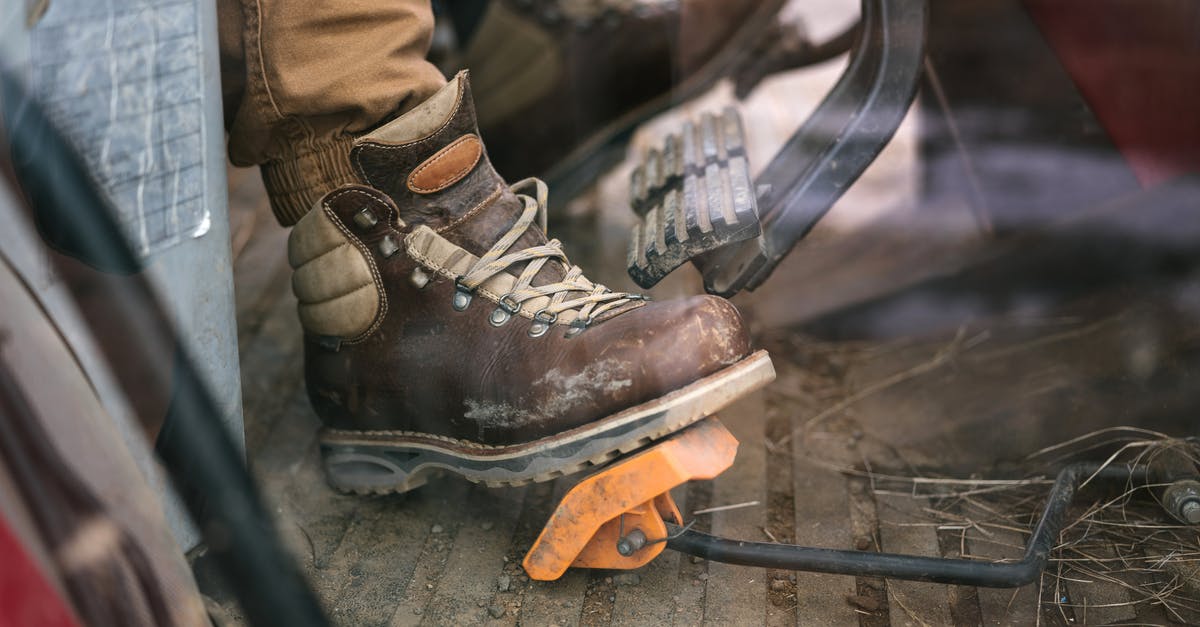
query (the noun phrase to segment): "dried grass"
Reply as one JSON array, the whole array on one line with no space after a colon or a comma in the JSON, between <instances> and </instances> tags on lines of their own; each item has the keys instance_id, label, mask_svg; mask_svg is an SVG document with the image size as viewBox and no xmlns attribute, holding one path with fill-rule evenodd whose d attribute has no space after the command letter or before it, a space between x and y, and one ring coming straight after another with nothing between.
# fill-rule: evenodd
<instances>
[{"instance_id":1,"label":"dried grass","mask_svg":"<svg viewBox=\"0 0 1200 627\"><path fill-rule=\"evenodd\" d=\"M1070 624L1095 623L1095 614L1124 606L1138 611L1140 605L1159 608L1167 620L1193 625L1200 621L1200 528L1178 523L1157 503L1153 484L1129 482L1120 486L1106 486L1078 494L1038 587L1039 618ZM1107 463L1146 464L1169 450L1200 462L1200 438L1173 438L1134 427L1101 430L1037 452L1028 457L1026 466L1043 469L1037 476L1008 480L900 476L822 463L846 474L870 478L876 494L904 495L931 503L922 509L926 520L880 521L884 524L934 527L941 533L958 534L961 554L967 559L1019 558L1033 525L1037 522L1055 469L1101 450L1108 452ZM1098 585L1106 588L1103 603L1072 597L1080 591L1095 590Z\"/></svg>"}]
</instances>

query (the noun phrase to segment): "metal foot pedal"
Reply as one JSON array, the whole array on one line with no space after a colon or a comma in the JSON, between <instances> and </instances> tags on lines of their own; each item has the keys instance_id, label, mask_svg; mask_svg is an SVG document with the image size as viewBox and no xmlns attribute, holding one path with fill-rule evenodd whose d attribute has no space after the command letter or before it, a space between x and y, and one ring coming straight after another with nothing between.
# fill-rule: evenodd
<instances>
[{"instance_id":1,"label":"metal foot pedal","mask_svg":"<svg viewBox=\"0 0 1200 627\"><path fill-rule=\"evenodd\" d=\"M651 149L631 176L631 206L640 219L633 229L628 259L628 273L642 288L650 288L686 261L730 244L758 237L761 232L754 189L749 173L742 122L736 110L730 106L719 116L704 113L698 125L687 121L680 133L668 135L661 150Z\"/></svg>"},{"instance_id":2,"label":"metal foot pedal","mask_svg":"<svg viewBox=\"0 0 1200 627\"><path fill-rule=\"evenodd\" d=\"M733 464L738 442L715 417L709 417L623 460L619 460L585 478L567 492L524 559L523 566L533 580L557 580L569 567L632 569L646 564L663 551L668 534L667 523L682 525L682 518L670 494L671 489L693 479L712 479Z\"/></svg>"}]
</instances>

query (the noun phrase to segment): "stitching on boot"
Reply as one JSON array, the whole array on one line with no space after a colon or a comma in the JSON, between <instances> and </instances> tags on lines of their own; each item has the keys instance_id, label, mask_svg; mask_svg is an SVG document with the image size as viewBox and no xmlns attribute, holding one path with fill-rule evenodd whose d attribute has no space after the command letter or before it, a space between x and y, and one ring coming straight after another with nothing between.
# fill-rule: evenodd
<instances>
[{"instance_id":1,"label":"stitching on boot","mask_svg":"<svg viewBox=\"0 0 1200 627\"><path fill-rule=\"evenodd\" d=\"M437 192L448 188L460 181L477 166L483 155L482 146L478 137L473 133L462 136L436 153L412 171L408 177L407 182L409 189L417 193L428 194ZM458 148L472 142L474 143L475 150L473 158L462 168L443 178L441 183L438 183L431 187L423 187L416 182L422 173L437 165L447 158L455 156Z\"/></svg>"},{"instance_id":2,"label":"stitching on boot","mask_svg":"<svg viewBox=\"0 0 1200 627\"><path fill-rule=\"evenodd\" d=\"M319 253L304 261L301 265L306 265L309 263L316 261L329 254L343 247L351 245L349 242L342 242L326 250Z\"/></svg>"},{"instance_id":3,"label":"stitching on boot","mask_svg":"<svg viewBox=\"0 0 1200 627\"><path fill-rule=\"evenodd\" d=\"M361 284L345 292L341 293L322 299L314 301L307 301L302 304L308 306L314 305L318 305L336 300L355 293L365 288L374 285L373 281L369 281Z\"/></svg>"},{"instance_id":4,"label":"stitching on boot","mask_svg":"<svg viewBox=\"0 0 1200 627\"><path fill-rule=\"evenodd\" d=\"M379 430L361 431L327 428L322 432L333 435L360 436L366 435L387 436L403 436L417 437L441 441L458 445L467 448L482 449L487 450L508 448L513 445L489 445L435 434L423 433L414 431L392 430Z\"/></svg>"},{"instance_id":5,"label":"stitching on boot","mask_svg":"<svg viewBox=\"0 0 1200 627\"><path fill-rule=\"evenodd\" d=\"M388 309L387 295L373 255L360 240L353 236L330 205L331 201L344 195L351 194L358 194L374 199L373 195L357 188L339 190L330 195L323 203L323 210L333 223L343 234L365 257L380 298L380 306L374 320L367 330L353 338L343 339L343 344L356 344L361 342L376 331L382 323ZM387 210L390 219L393 210L389 205Z\"/></svg>"},{"instance_id":6,"label":"stitching on boot","mask_svg":"<svg viewBox=\"0 0 1200 627\"><path fill-rule=\"evenodd\" d=\"M359 146L368 146L384 150L394 150L406 148L426 143L449 127L454 120L457 112L462 105L466 84L466 80L461 80L458 86L458 92L451 114L439 128L423 138L406 143L393 145L369 141L362 142ZM361 159L361 151L356 150L351 153L355 168L365 181L372 186L378 186L367 174Z\"/></svg>"}]
</instances>

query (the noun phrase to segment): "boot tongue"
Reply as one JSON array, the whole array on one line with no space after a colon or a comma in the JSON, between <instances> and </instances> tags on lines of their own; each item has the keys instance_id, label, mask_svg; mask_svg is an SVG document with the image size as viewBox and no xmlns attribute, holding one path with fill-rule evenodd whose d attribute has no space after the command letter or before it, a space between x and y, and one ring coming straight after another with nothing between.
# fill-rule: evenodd
<instances>
[{"instance_id":1,"label":"boot tongue","mask_svg":"<svg viewBox=\"0 0 1200 627\"><path fill-rule=\"evenodd\" d=\"M426 225L476 256L483 256L512 226L524 211L524 205L492 167L479 136L468 74L463 70L430 98L415 108L356 140L351 153L351 161L363 182L389 195L399 210L399 217L408 225ZM535 226L528 229L509 250L515 251L545 243L547 237ZM559 264L549 263L539 273L536 285L559 280L564 272ZM508 270L516 275L522 268L515 266Z\"/></svg>"}]
</instances>

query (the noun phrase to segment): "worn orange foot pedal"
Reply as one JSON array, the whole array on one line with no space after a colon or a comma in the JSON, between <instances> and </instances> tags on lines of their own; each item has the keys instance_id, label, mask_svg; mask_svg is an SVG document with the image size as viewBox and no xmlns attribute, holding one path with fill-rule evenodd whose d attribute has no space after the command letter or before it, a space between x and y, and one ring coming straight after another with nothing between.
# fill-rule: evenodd
<instances>
[{"instance_id":1,"label":"worn orange foot pedal","mask_svg":"<svg viewBox=\"0 0 1200 627\"><path fill-rule=\"evenodd\" d=\"M667 534L665 520L682 526L682 518L668 491L692 479L712 479L731 466L736 455L737 441L716 417L709 417L624 460L619 461L585 478L565 495L524 559L523 566L530 577L537 580L556 580L570 567L633 569L646 564L662 552Z\"/></svg>"}]
</instances>

